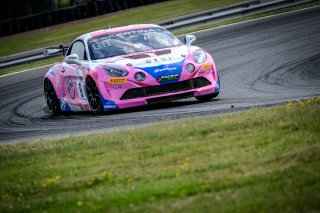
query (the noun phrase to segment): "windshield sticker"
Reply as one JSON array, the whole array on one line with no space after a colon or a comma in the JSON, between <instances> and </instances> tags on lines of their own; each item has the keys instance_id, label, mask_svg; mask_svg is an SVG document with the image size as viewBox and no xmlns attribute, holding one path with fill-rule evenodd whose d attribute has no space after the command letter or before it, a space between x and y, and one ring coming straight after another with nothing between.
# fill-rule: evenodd
<instances>
[{"instance_id":1,"label":"windshield sticker","mask_svg":"<svg viewBox=\"0 0 320 213\"><path fill-rule=\"evenodd\" d=\"M89 44L97 42L100 42L109 39L116 39L120 37L124 37L134 35L147 33L151 32L155 32L157 31L153 28L145 28L147 29L143 29L128 31L113 34L109 34L95 38L90 39L88 42Z\"/></svg>"}]
</instances>

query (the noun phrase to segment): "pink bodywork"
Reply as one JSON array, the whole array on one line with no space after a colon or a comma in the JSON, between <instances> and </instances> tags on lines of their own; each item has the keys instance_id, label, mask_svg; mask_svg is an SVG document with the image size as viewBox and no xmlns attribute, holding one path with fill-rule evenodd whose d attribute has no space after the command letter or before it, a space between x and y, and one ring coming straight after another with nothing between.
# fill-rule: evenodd
<instances>
[{"instance_id":1,"label":"pink bodywork","mask_svg":"<svg viewBox=\"0 0 320 213\"><path fill-rule=\"evenodd\" d=\"M93 78L100 92L100 96L104 106L104 111L146 105L148 105L148 99L151 99L188 93L192 92L194 96L201 96L220 92L220 84L218 75L214 61L210 54L206 53L207 60L200 64L196 63L193 58L193 53L201 48L194 46L188 46L184 45L171 48L165 48L165 50L171 49L170 53L158 56L148 51L145 53L149 56L148 60L155 60L160 59L164 60L171 57L184 56L184 60L179 82L188 80L199 77L203 77L210 81L210 85L185 91L173 92L157 95L123 100L119 100L128 89L161 85L154 77L148 73L134 66L128 66L128 64L134 64L138 60L147 60L145 59L127 59L129 55L125 55L126 59L120 56L109 58L95 62L89 61L83 66L66 64L66 62L57 63L49 70L45 77L51 81L55 89L57 96L60 101L60 106L62 111L86 111L91 109L86 97L85 84L88 75ZM107 34L131 30L154 27L157 25L136 25L132 26L111 29L93 32L82 36L78 38L84 41L89 38L95 37ZM120 78L119 83L110 83L110 79L115 79L119 77L110 77L103 68L111 62L129 71L128 75ZM144 72L147 78L141 82L135 80L134 75L137 72ZM187 63L192 63L195 67L195 72L189 73L186 69ZM157 65L161 64L157 61Z\"/></svg>"}]
</instances>

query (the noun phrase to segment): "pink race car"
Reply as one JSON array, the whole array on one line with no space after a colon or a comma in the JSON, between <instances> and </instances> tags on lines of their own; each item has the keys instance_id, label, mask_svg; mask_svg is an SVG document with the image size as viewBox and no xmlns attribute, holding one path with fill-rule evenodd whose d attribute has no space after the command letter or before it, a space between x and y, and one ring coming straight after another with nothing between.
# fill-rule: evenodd
<instances>
[{"instance_id":1,"label":"pink race car","mask_svg":"<svg viewBox=\"0 0 320 213\"><path fill-rule=\"evenodd\" d=\"M192 45L196 38L192 35L185 35L185 45L173 35L162 27L151 24L122 27L92 32L79 37L72 43L67 51L63 62L55 64L47 73L44 78L44 92L47 105L51 112L58 113L65 111L92 111L96 113L106 111L157 103L177 99L194 97L200 101L207 101L217 96L220 90L220 80L212 56L200 48Z\"/></svg>"}]
</instances>

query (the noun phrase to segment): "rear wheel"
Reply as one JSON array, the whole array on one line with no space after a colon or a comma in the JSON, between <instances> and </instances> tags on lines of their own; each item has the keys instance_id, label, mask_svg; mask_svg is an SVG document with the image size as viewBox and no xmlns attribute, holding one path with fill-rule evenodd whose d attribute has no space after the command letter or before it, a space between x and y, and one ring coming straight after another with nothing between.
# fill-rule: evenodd
<instances>
[{"instance_id":1,"label":"rear wheel","mask_svg":"<svg viewBox=\"0 0 320 213\"><path fill-rule=\"evenodd\" d=\"M44 84L44 92L47 105L50 111L55 114L59 114L61 111L58 98L57 97L56 93L52 84L50 80L49 79L45 79Z\"/></svg>"},{"instance_id":2,"label":"rear wheel","mask_svg":"<svg viewBox=\"0 0 320 213\"><path fill-rule=\"evenodd\" d=\"M103 112L103 108L99 93L99 91L94 81L91 77L88 77L86 81L86 89L88 101L90 105L91 110L95 113L99 113Z\"/></svg>"},{"instance_id":3,"label":"rear wheel","mask_svg":"<svg viewBox=\"0 0 320 213\"><path fill-rule=\"evenodd\" d=\"M210 100L218 96L219 93L214 93L210 94L201 96L197 96L195 97L198 101L205 102Z\"/></svg>"}]
</instances>

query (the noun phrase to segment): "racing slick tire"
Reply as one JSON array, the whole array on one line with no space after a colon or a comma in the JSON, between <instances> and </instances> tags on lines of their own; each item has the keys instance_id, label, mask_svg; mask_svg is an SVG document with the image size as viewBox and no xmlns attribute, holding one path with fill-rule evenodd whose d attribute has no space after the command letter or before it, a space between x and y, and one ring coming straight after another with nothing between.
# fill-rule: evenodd
<instances>
[{"instance_id":1,"label":"racing slick tire","mask_svg":"<svg viewBox=\"0 0 320 213\"><path fill-rule=\"evenodd\" d=\"M88 101L92 112L95 114L98 114L103 112L104 110L100 97L100 94L95 82L92 77L88 77L86 81L86 89Z\"/></svg>"},{"instance_id":2,"label":"racing slick tire","mask_svg":"<svg viewBox=\"0 0 320 213\"><path fill-rule=\"evenodd\" d=\"M44 82L44 92L47 105L50 111L51 112L55 114L60 114L61 112L59 101L56 94L55 90L50 80L49 79L45 79Z\"/></svg>"}]
</instances>

